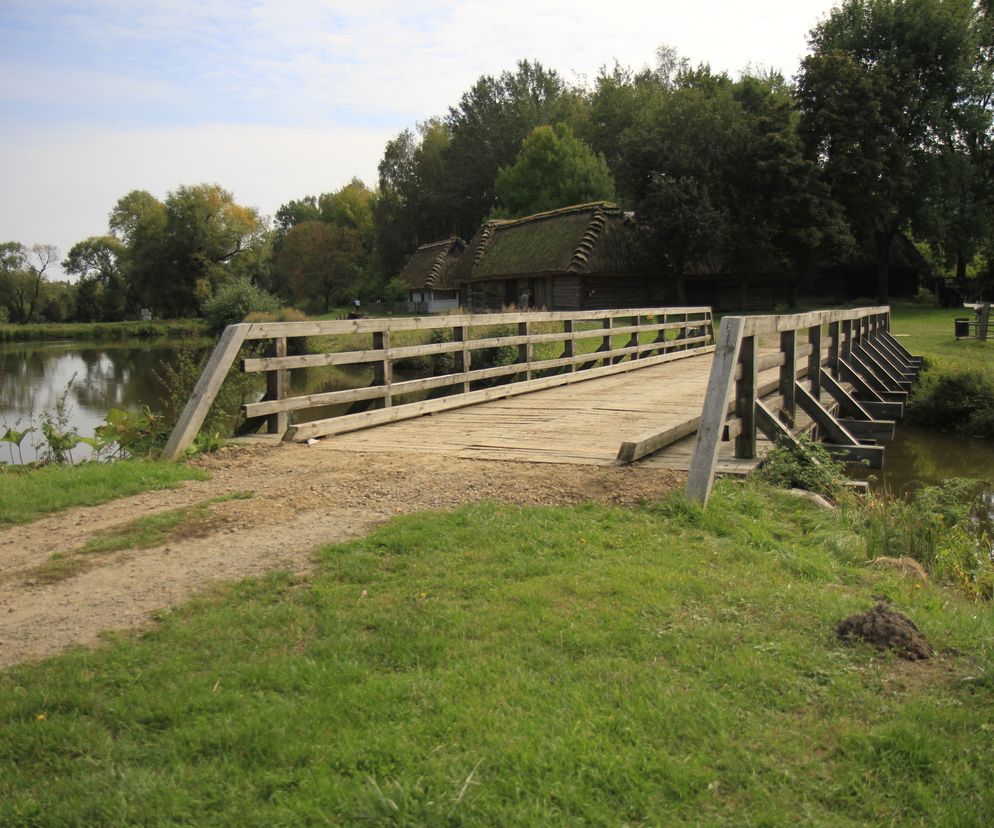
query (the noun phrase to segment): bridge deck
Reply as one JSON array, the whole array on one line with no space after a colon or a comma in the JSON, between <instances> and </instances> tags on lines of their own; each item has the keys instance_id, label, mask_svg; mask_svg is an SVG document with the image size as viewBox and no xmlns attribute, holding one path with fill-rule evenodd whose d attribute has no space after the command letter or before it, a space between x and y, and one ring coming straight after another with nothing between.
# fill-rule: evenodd
<instances>
[{"instance_id":1,"label":"bridge deck","mask_svg":"<svg viewBox=\"0 0 994 828\"><path fill-rule=\"evenodd\" d=\"M629 372L467 407L327 438L321 445L330 450L434 453L466 458L510 461L613 465L622 442L688 422L699 416L712 360L710 353ZM668 468L686 469L693 443L693 436L641 462ZM742 471L755 465L755 461L734 461L731 444L725 444L720 471Z\"/></svg>"}]
</instances>

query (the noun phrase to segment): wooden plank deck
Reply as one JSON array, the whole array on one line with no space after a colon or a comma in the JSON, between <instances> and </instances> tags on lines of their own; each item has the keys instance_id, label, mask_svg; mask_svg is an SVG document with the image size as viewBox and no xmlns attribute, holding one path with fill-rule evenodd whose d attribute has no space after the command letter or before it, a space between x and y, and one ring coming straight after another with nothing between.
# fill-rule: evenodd
<instances>
[{"instance_id":1,"label":"wooden plank deck","mask_svg":"<svg viewBox=\"0 0 994 828\"><path fill-rule=\"evenodd\" d=\"M614 465L620 445L655 429L661 431L699 417L711 363L710 353L647 368L445 412L327 438L320 442L323 449L354 452L371 451L433 453L474 459L595 465ZM686 468L694 436L640 462L661 467ZM743 473L756 463L732 459L732 443L723 444L722 471Z\"/></svg>"}]
</instances>

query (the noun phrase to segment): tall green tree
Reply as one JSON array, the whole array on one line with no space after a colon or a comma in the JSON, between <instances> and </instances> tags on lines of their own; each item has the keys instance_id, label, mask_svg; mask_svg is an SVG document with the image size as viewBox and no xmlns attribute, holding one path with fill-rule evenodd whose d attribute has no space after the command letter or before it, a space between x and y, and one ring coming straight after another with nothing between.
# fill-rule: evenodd
<instances>
[{"instance_id":1,"label":"tall green tree","mask_svg":"<svg viewBox=\"0 0 994 828\"><path fill-rule=\"evenodd\" d=\"M167 195L165 202L160 202L147 192L135 191L122 198L111 213L110 226L115 235L125 244L127 273L139 301L164 316L196 315L203 303L222 285L237 275L240 262L266 240L266 227L254 209L238 205L231 194L215 183L180 187Z\"/></svg>"},{"instance_id":2,"label":"tall green tree","mask_svg":"<svg viewBox=\"0 0 994 828\"><path fill-rule=\"evenodd\" d=\"M564 124L537 126L524 141L514 164L500 169L495 182L495 189L501 209L498 214L510 217L519 217L584 202L613 199L615 192L614 183L604 158L594 153L587 144L575 137L571 129Z\"/></svg>"},{"instance_id":3,"label":"tall green tree","mask_svg":"<svg viewBox=\"0 0 994 828\"><path fill-rule=\"evenodd\" d=\"M352 290L361 272L362 245L357 231L351 227L335 225L320 221L308 221L294 226L287 234L276 258L276 268L286 285L293 300L322 312L328 312L333 303L343 301Z\"/></svg>"},{"instance_id":4,"label":"tall green tree","mask_svg":"<svg viewBox=\"0 0 994 828\"><path fill-rule=\"evenodd\" d=\"M819 160L836 197L844 206L856 236L873 240L877 258L877 297L885 302L889 294L889 263L894 240L916 218L929 193L930 165L944 136L954 131L954 115L968 85L978 49L973 0L844 0L811 33L812 52L802 63L798 86L803 131L813 158Z\"/></svg>"},{"instance_id":5,"label":"tall green tree","mask_svg":"<svg viewBox=\"0 0 994 828\"><path fill-rule=\"evenodd\" d=\"M448 198L452 207L455 232L468 239L480 223L497 205L495 183L499 168L513 164L524 140L535 127L546 124L574 122L584 102L579 91L571 87L553 70L548 70L538 62L524 60L518 63L515 71L506 71L497 77L483 75L449 112L445 122L451 135L451 143L445 154Z\"/></svg>"},{"instance_id":6,"label":"tall green tree","mask_svg":"<svg viewBox=\"0 0 994 828\"><path fill-rule=\"evenodd\" d=\"M44 296L44 288L48 280L48 270L59 261L58 249L54 245L34 244L30 248L18 242L8 242L0 245L0 295L5 303L11 321L21 323L33 322L39 312Z\"/></svg>"},{"instance_id":7,"label":"tall green tree","mask_svg":"<svg viewBox=\"0 0 994 828\"><path fill-rule=\"evenodd\" d=\"M124 244L113 236L88 237L74 245L69 251L62 264L65 272L78 278L76 315L79 321L120 321L126 318L128 308L132 303L131 291L122 262L125 252Z\"/></svg>"}]
</instances>

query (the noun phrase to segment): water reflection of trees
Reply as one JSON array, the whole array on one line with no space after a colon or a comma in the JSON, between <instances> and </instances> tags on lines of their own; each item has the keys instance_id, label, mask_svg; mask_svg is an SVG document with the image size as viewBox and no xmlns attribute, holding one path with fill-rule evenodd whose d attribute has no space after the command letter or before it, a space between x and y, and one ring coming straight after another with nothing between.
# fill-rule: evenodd
<instances>
[{"instance_id":1,"label":"water reflection of trees","mask_svg":"<svg viewBox=\"0 0 994 828\"><path fill-rule=\"evenodd\" d=\"M16 344L0 348L0 379L2 383L2 413L9 422L52 408L71 380L73 385L68 398L70 405L101 417L112 407L136 409L144 405L155 407L165 396L167 391L157 377L163 365L175 359L176 348L86 346L80 347Z\"/></svg>"}]
</instances>

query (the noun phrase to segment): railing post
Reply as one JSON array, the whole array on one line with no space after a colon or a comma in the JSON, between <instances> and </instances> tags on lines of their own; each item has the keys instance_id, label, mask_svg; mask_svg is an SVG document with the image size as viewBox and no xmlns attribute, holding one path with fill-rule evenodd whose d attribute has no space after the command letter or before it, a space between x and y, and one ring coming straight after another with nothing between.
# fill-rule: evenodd
<instances>
[{"instance_id":1,"label":"railing post","mask_svg":"<svg viewBox=\"0 0 994 828\"><path fill-rule=\"evenodd\" d=\"M284 400L288 395L290 371L285 369L279 369L267 372L267 390L266 397L270 400ZM283 434L288 428L288 416L286 412L279 412L271 415L267 418L267 431L271 434ZM287 357L287 337L275 337L270 347L270 356L277 357Z\"/></svg>"},{"instance_id":2,"label":"railing post","mask_svg":"<svg viewBox=\"0 0 994 828\"><path fill-rule=\"evenodd\" d=\"M391 386L392 382L392 360L384 354L384 359L380 362L374 363L374 384L383 385L383 407L388 408L392 406ZM379 350L388 351L390 347L390 330L373 333L373 348Z\"/></svg>"},{"instance_id":3,"label":"railing post","mask_svg":"<svg viewBox=\"0 0 994 828\"><path fill-rule=\"evenodd\" d=\"M840 347L840 323L837 321L829 323L829 346L828 350L829 362L829 370L834 378L838 378L839 369Z\"/></svg>"},{"instance_id":4,"label":"railing post","mask_svg":"<svg viewBox=\"0 0 994 828\"><path fill-rule=\"evenodd\" d=\"M845 362L849 363L852 353L852 347L853 329L852 320L846 318L842 323L841 359Z\"/></svg>"},{"instance_id":5,"label":"railing post","mask_svg":"<svg viewBox=\"0 0 994 828\"><path fill-rule=\"evenodd\" d=\"M736 416L740 419L742 426L741 431L735 441L735 457L740 458L754 458L756 454L756 417L755 413L757 380L756 336L752 335L742 338L738 363L741 369L741 375L736 384Z\"/></svg>"},{"instance_id":6,"label":"railing post","mask_svg":"<svg viewBox=\"0 0 994 828\"><path fill-rule=\"evenodd\" d=\"M564 346L563 357L573 360L569 363L569 372L576 372L577 368L577 364L574 359L576 355L575 319L567 319L563 321L563 332L570 335L564 342Z\"/></svg>"},{"instance_id":7,"label":"railing post","mask_svg":"<svg viewBox=\"0 0 994 828\"><path fill-rule=\"evenodd\" d=\"M467 327L463 325L453 326L453 342L463 342L463 347L461 351L454 352L454 371L457 373L468 373L471 369L471 351L468 345L468 334ZM462 384L463 393L468 393L471 389L471 382L465 379Z\"/></svg>"},{"instance_id":8,"label":"railing post","mask_svg":"<svg viewBox=\"0 0 994 828\"><path fill-rule=\"evenodd\" d=\"M603 337L600 350L608 352L612 349L612 337L610 332L613 327L613 318L607 317L602 320L602 326L608 333ZM602 361L606 365L614 364L614 360L610 358L606 358Z\"/></svg>"},{"instance_id":9,"label":"railing post","mask_svg":"<svg viewBox=\"0 0 994 828\"><path fill-rule=\"evenodd\" d=\"M530 366L533 358L533 344L529 341L518 346L518 362ZM519 323L518 330L519 336L530 336L530 321L526 321ZM526 368L525 375L526 380L533 378L530 368Z\"/></svg>"},{"instance_id":10,"label":"railing post","mask_svg":"<svg viewBox=\"0 0 994 828\"><path fill-rule=\"evenodd\" d=\"M630 336L627 347L637 349L631 354L630 361L637 360L641 356L637 348L640 343L640 330L636 330ZM640 327L640 316L636 314L636 315L632 317L632 325L637 329Z\"/></svg>"},{"instance_id":11,"label":"railing post","mask_svg":"<svg viewBox=\"0 0 994 828\"><path fill-rule=\"evenodd\" d=\"M816 400L820 399L821 383L820 371L821 363L822 329L820 323L809 328L808 338L812 349L808 359L808 378L810 382L810 390L812 395Z\"/></svg>"},{"instance_id":12,"label":"railing post","mask_svg":"<svg viewBox=\"0 0 994 828\"><path fill-rule=\"evenodd\" d=\"M796 329L780 332L780 350L784 360L780 368L779 385L779 393L783 398L783 409L789 416L791 424L795 422L796 408L795 388L796 376Z\"/></svg>"}]
</instances>

